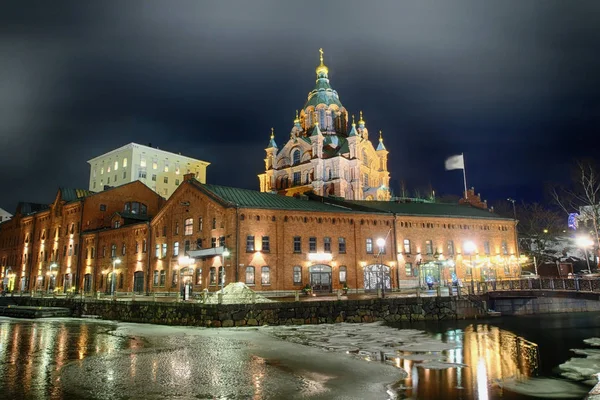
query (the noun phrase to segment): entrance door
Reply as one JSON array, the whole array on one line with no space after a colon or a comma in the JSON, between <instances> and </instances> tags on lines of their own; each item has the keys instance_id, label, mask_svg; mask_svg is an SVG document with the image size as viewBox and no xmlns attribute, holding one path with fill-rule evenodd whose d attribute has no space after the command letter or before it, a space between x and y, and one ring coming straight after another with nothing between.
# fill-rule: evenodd
<instances>
[{"instance_id":1,"label":"entrance door","mask_svg":"<svg viewBox=\"0 0 600 400\"><path fill-rule=\"evenodd\" d=\"M138 271L134 273L134 280L133 291L139 294L142 294L144 289L144 274L142 271Z\"/></svg>"},{"instance_id":2,"label":"entrance door","mask_svg":"<svg viewBox=\"0 0 600 400\"><path fill-rule=\"evenodd\" d=\"M384 282L386 291L391 289L390 269L388 266L375 264L364 267L364 289L367 291L371 291L379 289L382 287L382 282Z\"/></svg>"},{"instance_id":3,"label":"entrance door","mask_svg":"<svg viewBox=\"0 0 600 400\"><path fill-rule=\"evenodd\" d=\"M310 284L313 290L313 291L326 292L331 292L332 286L332 267L325 265L317 265L309 267L310 280Z\"/></svg>"},{"instance_id":4,"label":"entrance door","mask_svg":"<svg viewBox=\"0 0 600 400\"><path fill-rule=\"evenodd\" d=\"M92 289L92 275L90 274L85 274L84 279L84 292L86 293L90 293Z\"/></svg>"}]
</instances>

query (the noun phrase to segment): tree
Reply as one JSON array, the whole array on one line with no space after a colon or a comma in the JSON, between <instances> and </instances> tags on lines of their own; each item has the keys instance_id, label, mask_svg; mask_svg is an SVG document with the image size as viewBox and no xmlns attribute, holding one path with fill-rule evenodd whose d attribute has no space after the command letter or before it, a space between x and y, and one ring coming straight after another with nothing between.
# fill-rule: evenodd
<instances>
[{"instance_id":1,"label":"tree","mask_svg":"<svg viewBox=\"0 0 600 400\"><path fill-rule=\"evenodd\" d=\"M577 162L570 185L566 186L553 188L551 193L555 203L567 214L575 213L579 213L579 218L590 232L596 244L596 249L600 249L600 175L594 162L590 161Z\"/></svg>"},{"instance_id":2,"label":"tree","mask_svg":"<svg viewBox=\"0 0 600 400\"><path fill-rule=\"evenodd\" d=\"M519 221L518 225L520 236L519 242L523 253L528 254L531 258L535 257L535 268L539 267L545 261L555 261L564 254L556 254L560 251L564 252L565 249L556 250L560 245L561 241L559 237L563 231L564 219L558 210L546 207L538 203L523 203L518 206L517 213Z\"/></svg>"}]
</instances>

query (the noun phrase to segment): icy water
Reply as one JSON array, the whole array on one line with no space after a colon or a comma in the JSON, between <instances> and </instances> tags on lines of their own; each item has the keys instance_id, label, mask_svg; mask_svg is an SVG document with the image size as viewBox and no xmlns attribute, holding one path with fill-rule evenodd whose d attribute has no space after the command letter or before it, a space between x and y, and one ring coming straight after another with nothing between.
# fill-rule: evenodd
<instances>
[{"instance_id":1,"label":"icy water","mask_svg":"<svg viewBox=\"0 0 600 400\"><path fill-rule=\"evenodd\" d=\"M600 313L587 313L520 317L506 317L487 320L386 326L379 324L348 324L290 327L266 327L255 329L210 329L145 325L71 319L59 319L32 321L0 318L0 398L5 399L391 399L494 399L583 398L594 382L581 383L594 371L600 371L600 338L600 327Z\"/></svg>"}]
</instances>

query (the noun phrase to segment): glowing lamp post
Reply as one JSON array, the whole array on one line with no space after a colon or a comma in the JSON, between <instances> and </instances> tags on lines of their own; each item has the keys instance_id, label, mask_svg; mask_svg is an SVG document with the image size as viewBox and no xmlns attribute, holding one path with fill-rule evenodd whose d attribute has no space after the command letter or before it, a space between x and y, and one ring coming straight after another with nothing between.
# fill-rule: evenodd
<instances>
[{"instance_id":1,"label":"glowing lamp post","mask_svg":"<svg viewBox=\"0 0 600 400\"><path fill-rule=\"evenodd\" d=\"M221 283L220 281L221 288L221 292L223 295L224 291L225 271L225 258L229 256L230 254L229 250L226 248L225 247L222 253L222 264L221 269L222 267L221 278Z\"/></svg>"},{"instance_id":2,"label":"glowing lamp post","mask_svg":"<svg viewBox=\"0 0 600 400\"><path fill-rule=\"evenodd\" d=\"M115 274L116 264L120 264L121 260L118 258L114 258L112 262L112 268L111 289L111 293L113 297L113 299L116 299L116 278Z\"/></svg>"},{"instance_id":3,"label":"glowing lamp post","mask_svg":"<svg viewBox=\"0 0 600 400\"><path fill-rule=\"evenodd\" d=\"M383 251L385 247L386 241L382 238L378 238L376 242L376 243L379 248L379 254L380 262L379 266L381 274L381 295L383 299L385 296L385 279L383 261L382 262L383 255Z\"/></svg>"},{"instance_id":4,"label":"glowing lamp post","mask_svg":"<svg viewBox=\"0 0 600 400\"><path fill-rule=\"evenodd\" d=\"M591 272L590 268L588 252L588 248L593 246L594 242L588 237L584 236L580 236L576 238L576 243L578 247L583 249L584 251L588 270Z\"/></svg>"},{"instance_id":5,"label":"glowing lamp post","mask_svg":"<svg viewBox=\"0 0 600 400\"><path fill-rule=\"evenodd\" d=\"M470 270L470 276L471 290L472 294L474 292L473 271L473 266L472 255L476 248L475 244L471 241L468 241L464 243L464 252L468 252L469 256Z\"/></svg>"}]
</instances>

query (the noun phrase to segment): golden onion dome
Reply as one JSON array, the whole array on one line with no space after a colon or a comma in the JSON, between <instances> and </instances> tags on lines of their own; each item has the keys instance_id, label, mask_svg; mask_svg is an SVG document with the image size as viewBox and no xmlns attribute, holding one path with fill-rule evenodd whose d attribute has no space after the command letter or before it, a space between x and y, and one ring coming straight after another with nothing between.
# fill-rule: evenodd
<instances>
[{"instance_id":1,"label":"golden onion dome","mask_svg":"<svg viewBox=\"0 0 600 400\"><path fill-rule=\"evenodd\" d=\"M323 49L321 48L319 49L320 55L320 65L316 68L316 72L317 76L325 75L325 77L328 73L328 68L323 62Z\"/></svg>"}]
</instances>

